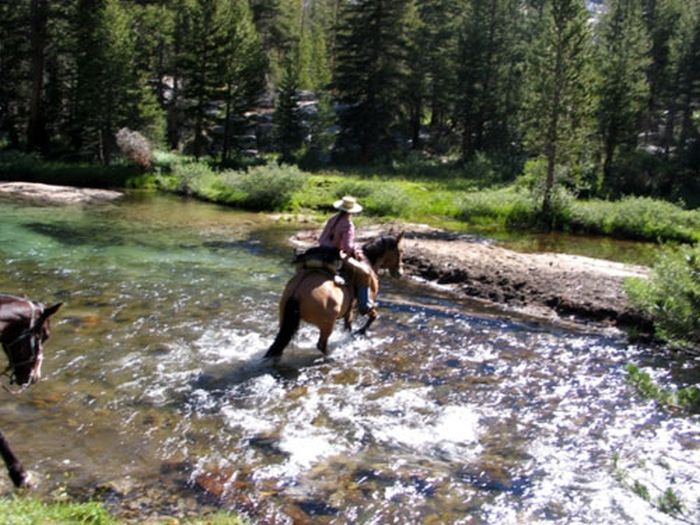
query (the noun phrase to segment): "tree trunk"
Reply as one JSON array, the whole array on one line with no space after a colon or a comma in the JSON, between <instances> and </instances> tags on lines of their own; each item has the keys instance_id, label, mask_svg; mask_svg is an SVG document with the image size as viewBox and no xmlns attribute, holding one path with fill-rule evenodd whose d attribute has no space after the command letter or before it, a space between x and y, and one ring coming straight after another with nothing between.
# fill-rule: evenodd
<instances>
[{"instance_id":1,"label":"tree trunk","mask_svg":"<svg viewBox=\"0 0 700 525\"><path fill-rule=\"evenodd\" d=\"M230 82L227 87L227 94L225 112L224 132L222 146L222 164L229 160L229 156L231 133L231 125L230 121L231 115L231 107L232 87Z\"/></svg>"},{"instance_id":2,"label":"tree trunk","mask_svg":"<svg viewBox=\"0 0 700 525\"><path fill-rule=\"evenodd\" d=\"M45 154L48 152L48 138L46 128L46 120L43 102L43 92L45 61L45 51L47 38L48 0L31 0L31 9L30 41L31 45L31 89L29 115L27 134L27 151L40 151Z\"/></svg>"}]
</instances>

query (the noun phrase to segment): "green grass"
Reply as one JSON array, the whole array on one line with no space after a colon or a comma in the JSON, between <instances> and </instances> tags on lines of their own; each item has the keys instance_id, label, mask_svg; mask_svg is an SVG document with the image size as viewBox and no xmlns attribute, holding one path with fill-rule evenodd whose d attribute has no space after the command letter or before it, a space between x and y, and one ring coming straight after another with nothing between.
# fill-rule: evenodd
<instances>
[{"instance_id":1,"label":"green grass","mask_svg":"<svg viewBox=\"0 0 700 525\"><path fill-rule=\"evenodd\" d=\"M80 503L62 502L44 502L32 497L17 496L6 499L0 499L0 523L6 525L120 525L124 522L113 516L101 503L95 502ZM234 514L223 511L197 517L174 520L174 518L150 519L146 522L151 525L171 525L175 523L182 525L244 525L246 522Z\"/></svg>"},{"instance_id":2,"label":"green grass","mask_svg":"<svg viewBox=\"0 0 700 525\"><path fill-rule=\"evenodd\" d=\"M700 210L686 210L669 202L656 199L639 197L629 197L618 201L591 200L587 201L575 201L571 206L567 225L570 230L611 236L628 239L654 241L672 241L688 243L694 243L700 240Z\"/></svg>"},{"instance_id":3,"label":"green grass","mask_svg":"<svg viewBox=\"0 0 700 525\"><path fill-rule=\"evenodd\" d=\"M33 498L16 497L9 499L0 499L0 513L3 525L33 525L37 524L56 525L71 524L94 525L114 525L119 524L100 503L73 503L59 502L45 503Z\"/></svg>"},{"instance_id":4,"label":"green grass","mask_svg":"<svg viewBox=\"0 0 700 525\"><path fill-rule=\"evenodd\" d=\"M694 386L690 386L673 391L665 389L656 384L649 374L641 370L635 364L628 364L625 368L627 375L626 379L630 384L634 385L641 396L655 401L664 407L681 408L693 413L700 413L700 389Z\"/></svg>"}]
</instances>

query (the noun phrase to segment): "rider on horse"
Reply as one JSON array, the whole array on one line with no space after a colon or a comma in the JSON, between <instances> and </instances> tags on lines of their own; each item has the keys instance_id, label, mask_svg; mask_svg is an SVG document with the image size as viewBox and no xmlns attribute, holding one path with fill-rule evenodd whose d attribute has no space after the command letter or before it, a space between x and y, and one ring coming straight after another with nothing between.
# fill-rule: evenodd
<instances>
[{"instance_id":1,"label":"rider on horse","mask_svg":"<svg viewBox=\"0 0 700 525\"><path fill-rule=\"evenodd\" d=\"M317 264L335 274L341 263L345 269L367 277L373 271L366 261L361 247L355 245L355 229L352 219L352 215L361 211L362 207L353 196L345 196L333 205L339 212L328 220L319 239L319 246L310 249L296 258L298 262L302 263L304 267L312 267ZM368 313L373 306L369 296L369 287L362 285L357 290L359 309L362 314ZM368 279L362 279L364 283Z\"/></svg>"}]
</instances>

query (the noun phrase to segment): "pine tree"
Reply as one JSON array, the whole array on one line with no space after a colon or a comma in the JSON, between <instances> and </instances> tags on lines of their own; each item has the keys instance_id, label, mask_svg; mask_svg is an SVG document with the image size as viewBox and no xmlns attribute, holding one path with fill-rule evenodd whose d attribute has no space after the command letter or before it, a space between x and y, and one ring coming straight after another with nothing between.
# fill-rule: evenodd
<instances>
[{"instance_id":1,"label":"pine tree","mask_svg":"<svg viewBox=\"0 0 700 525\"><path fill-rule=\"evenodd\" d=\"M411 0L359 0L342 5L337 40L337 52L334 85L339 100L344 107L340 115L341 128L338 143L339 149L352 156L357 153L356 161L367 162L388 154L397 148L393 134L405 127L405 112L406 82L408 77L407 62L407 19L412 9Z\"/></svg>"},{"instance_id":2,"label":"pine tree","mask_svg":"<svg viewBox=\"0 0 700 525\"><path fill-rule=\"evenodd\" d=\"M31 0L30 7L30 71L31 85L29 101L29 111L27 131L27 150L32 151L40 151L46 155L49 150L49 140L47 128L44 93L46 54L46 50L48 38L48 22L49 12L47 0Z\"/></svg>"},{"instance_id":3,"label":"pine tree","mask_svg":"<svg viewBox=\"0 0 700 525\"><path fill-rule=\"evenodd\" d=\"M506 150L509 144L514 142L517 112L516 106L520 99L518 36L520 32L521 4L520 0L469 0L460 34L458 81L459 97L458 111L462 132L462 155L466 159L480 151Z\"/></svg>"},{"instance_id":4,"label":"pine tree","mask_svg":"<svg viewBox=\"0 0 700 525\"><path fill-rule=\"evenodd\" d=\"M185 114L193 130L191 152L198 158L211 151L210 147L212 139L209 132L216 120L216 111L212 104L214 100L221 100L219 89L224 83L225 68L224 51L226 34L225 25L228 20L222 16L225 0L185 0L180 8L183 15L180 20L183 25L183 38L182 53L179 58L179 68L182 78L183 97L188 100L185 110Z\"/></svg>"},{"instance_id":5,"label":"pine tree","mask_svg":"<svg viewBox=\"0 0 700 525\"><path fill-rule=\"evenodd\" d=\"M545 4L540 22L541 30L532 46L528 66L526 85L528 92L526 103L526 139L531 152L544 157L546 166L542 199L542 217L545 222L550 223L553 217L552 199L556 181L555 174L558 168L565 168L570 174L578 168L590 131L590 119L595 103L592 93L595 81L592 69L591 37L586 9L583 0L551 0Z\"/></svg>"},{"instance_id":6,"label":"pine tree","mask_svg":"<svg viewBox=\"0 0 700 525\"><path fill-rule=\"evenodd\" d=\"M677 34L682 13L681 8L684 0L645 0L643 10L651 45L651 58L647 71L649 90L648 106L645 126L647 133L647 143L661 146L667 156L672 146L675 114L673 105L675 84L672 50ZM658 136L664 129L666 133Z\"/></svg>"},{"instance_id":7,"label":"pine tree","mask_svg":"<svg viewBox=\"0 0 700 525\"><path fill-rule=\"evenodd\" d=\"M639 0L614 0L608 4L608 11L600 23L599 34L598 72L601 79L598 112L598 124L603 146L603 173L606 181L610 182L613 175L612 168L619 153L632 152L636 147L643 114L647 107L649 92L646 74L649 63L648 57L649 45Z\"/></svg>"},{"instance_id":8,"label":"pine tree","mask_svg":"<svg viewBox=\"0 0 700 525\"><path fill-rule=\"evenodd\" d=\"M277 105L274 117L274 121L276 128L276 141L284 162L291 162L293 158L293 152L302 145L303 133L298 95L299 84L297 67L294 60L288 59L286 64L285 71L278 93Z\"/></svg>"},{"instance_id":9,"label":"pine tree","mask_svg":"<svg viewBox=\"0 0 700 525\"><path fill-rule=\"evenodd\" d=\"M29 50L29 43L25 36L26 22L30 16L26 3L0 2L0 79L0 144L7 142L9 146L15 149L20 149L26 112L26 101L27 86L25 80L27 74L28 66L25 60Z\"/></svg>"},{"instance_id":10,"label":"pine tree","mask_svg":"<svg viewBox=\"0 0 700 525\"><path fill-rule=\"evenodd\" d=\"M697 117L700 106L700 2L695 1L687 3L678 36L673 50L675 77L677 79L675 92L676 98L673 104L673 112L678 114L679 133L675 139L675 148L679 162L694 172L693 176L697 179L700 172L698 168L700 161L700 135L696 122Z\"/></svg>"},{"instance_id":11,"label":"pine tree","mask_svg":"<svg viewBox=\"0 0 700 525\"><path fill-rule=\"evenodd\" d=\"M310 69L311 89L318 91L326 89L329 87L332 80L332 74L329 62L326 33L321 23L314 20L311 31L311 60Z\"/></svg>"},{"instance_id":12,"label":"pine tree","mask_svg":"<svg viewBox=\"0 0 700 525\"><path fill-rule=\"evenodd\" d=\"M270 64L270 74L274 85L281 76L280 66L298 42L300 31L299 17L300 13L300 0L250 0L250 6L254 22Z\"/></svg>"},{"instance_id":13,"label":"pine tree","mask_svg":"<svg viewBox=\"0 0 700 525\"><path fill-rule=\"evenodd\" d=\"M233 0L223 14L224 23L223 56L223 77L225 89L222 93L225 105L224 118L224 133L222 149L222 161L227 161L230 156L230 147L235 130L233 123L245 121L244 113L254 106L265 87L265 75L268 63L258 34L253 22L252 15L245 0Z\"/></svg>"},{"instance_id":14,"label":"pine tree","mask_svg":"<svg viewBox=\"0 0 700 525\"><path fill-rule=\"evenodd\" d=\"M436 130L446 129L452 122L455 105L458 59L459 26L462 19L466 0L429 0L418 4L419 15L422 24L415 43L417 49L413 55L411 62L419 64L423 68L426 81L426 95L431 127Z\"/></svg>"}]
</instances>

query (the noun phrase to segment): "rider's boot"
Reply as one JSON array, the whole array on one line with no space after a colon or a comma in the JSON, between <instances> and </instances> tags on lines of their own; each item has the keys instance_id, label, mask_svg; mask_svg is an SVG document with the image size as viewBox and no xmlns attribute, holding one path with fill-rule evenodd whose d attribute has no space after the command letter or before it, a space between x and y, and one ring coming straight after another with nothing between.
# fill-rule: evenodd
<instances>
[{"instance_id":1,"label":"rider's boot","mask_svg":"<svg viewBox=\"0 0 700 525\"><path fill-rule=\"evenodd\" d=\"M359 310L362 315L366 315L374 307L374 303L370 300L368 287L360 287L358 290L358 296Z\"/></svg>"}]
</instances>

